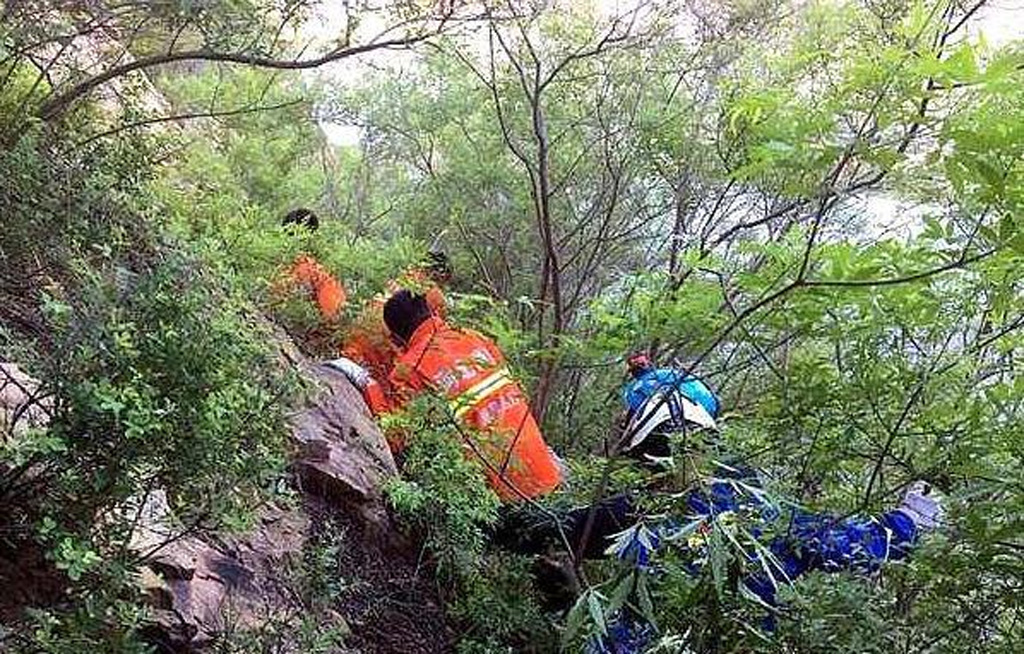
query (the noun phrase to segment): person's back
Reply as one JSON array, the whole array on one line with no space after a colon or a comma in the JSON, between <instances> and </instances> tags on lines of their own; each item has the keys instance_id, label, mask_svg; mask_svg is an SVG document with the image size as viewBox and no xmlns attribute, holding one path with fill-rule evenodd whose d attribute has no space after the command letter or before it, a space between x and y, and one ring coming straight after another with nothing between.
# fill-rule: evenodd
<instances>
[{"instance_id":1,"label":"person's back","mask_svg":"<svg viewBox=\"0 0 1024 654\"><path fill-rule=\"evenodd\" d=\"M488 480L504 500L542 495L556 488L561 480L560 469L553 454L544 441L523 391L511 376L502 353L491 340L474 331L453 328L439 317L431 315L424 297L401 290L385 305L385 319L404 346L389 380L398 396L397 402L391 402L368 390L367 396L375 413L386 412L421 392L432 391L443 395L450 405L456 419L469 428L464 434L467 447L483 461Z\"/></svg>"},{"instance_id":2,"label":"person's back","mask_svg":"<svg viewBox=\"0 0 1024 654\"><path fill-rule=\"evenodd\" d=\"M622 389L623 402L630 413L634 412L656 393L664 389L674 388L692 401L701 405L712 418L717 418L720 411L720 403L716 395L701 379L682 371L670 368L655 368L645 355L634 355L629 361L631 379Z\"/></svg>"},{"instance_id":3,"label":"person's back","mask_svg":"<svg viewBox=\"0 0 1024 654\"><path fill-rule=\"evenodd\" d=\"M700 379L681 371L669 368L655 368L647 354L637 353L627 359L630 379L622 388L622 398L626 411L627 422L642 414L649 402L654 403L646 408L655 412L640 421L640 426L623 444L625 454L655 469L661 469L664 464L660 461L672 456L671 435L690 422L699 425L714 427L720 408L719 400L707 385ZM684 403L676 409L677 404L673 401L657 399L663 396L669 398L678 395L693 404L690 409ZM651 418L660 408L673 416L666 422Z\"/></svg>"},{"instance_id":4,"label":"person's back","mask_svg":"<svg viewBox=\"0 0 1024 654\"><path fill-rule=\"evenodd\" d=\"M430 266L420 266L409 270L387 284L385 292L377 295L366 304L360 314L347 329L342 354L368 369L374 378L381 384L383 393L388 394L392 393L389 378L400 351L392 344L383 316L383 306L393 294L409 286L421 289L433 314L445 319L447 312L446 300L440 284L448 278L439 274L435 268Z\"/></svg>"}]
</instances>

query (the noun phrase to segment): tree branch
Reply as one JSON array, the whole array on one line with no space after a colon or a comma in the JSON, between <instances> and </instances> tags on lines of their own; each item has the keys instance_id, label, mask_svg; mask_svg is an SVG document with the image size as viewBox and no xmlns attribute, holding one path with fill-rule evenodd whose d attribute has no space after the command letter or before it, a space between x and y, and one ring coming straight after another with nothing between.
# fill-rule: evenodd
<instances>
[{"instance_id":1,"label":"tree branch","mask_svg":"<svg viewBox=\"0 0 1024 654\"><path fill-rule=\"evenodd\" d=\"M181 61L210 61L281 70L300 70L316 68L338 60L377 50L403 48L425 40L439 33L444 25L443 19L437 28L419 34L337 49L319 57L302 60L279 59L251 54L218 52L204 49L152 55L121 64L80 82L53 97L41 106L39 114L42 119L48 121L55 119L66 111L79 99L112 80L133 72Z\"/></svg>"},{"instance_id":2,"label":"tree branch","mask_svg":"<svg viewBox=\"0 0 1024 654\"><path fill-rule=\"evenodd\" d=\"M74 144L75 148L83 147L99 139L114 135L127 130L157 124L206 118L213 118L277 110L300 104L306 101L304 97L272 105L262 106L249 106L228 110L187 113L147 119L119 126L96 134Z\"/></svg>"},{"instance_id":3,"label":"tree branch","mask_svg":"<svg viewBox=\"0 0 1024 654\"><path fill-rule=\"evenodd\" d=\"M964 267L982 260L998 252L1001 248L993 248L969 257L964 253L954 261L942 266L902 277L868 280L804 280L803 287L826 287L857 288L889 286L913 282L952 270Z\"/></svg>"}]
</instances>

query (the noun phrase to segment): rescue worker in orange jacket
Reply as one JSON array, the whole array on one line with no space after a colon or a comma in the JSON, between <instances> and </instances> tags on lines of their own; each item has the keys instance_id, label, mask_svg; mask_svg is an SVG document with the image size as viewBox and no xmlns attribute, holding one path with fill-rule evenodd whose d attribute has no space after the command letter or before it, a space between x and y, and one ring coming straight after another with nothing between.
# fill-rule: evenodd
<instances>
[{"instance_id":1,"label":"rescue worker in orange jacket","mask_svg":"<svg viewBox=\"0 0 1024 654\"><path fill-rule=\"evenodd\" d=\"M383 393L379 383L364 369L345 357L330 364L345 372L362 391L375 415L395 410L416 395L425 392L436 392L447 400L456 419L465 427L467 454L481 459L490 484L503 500L512 500L535 497L551 492L560 484L561 471L556 457L544 441L524 393L509 371L502 353L491 340L474 331L454 328L432 312L425 296L402 289L387 300L383 310L384 320L400 351L389 381L396 393L390 398Z\"/></svg>"},{"instance_id":2,"label":"rescue worker in orange jacket","mask_svg":"<svg viewBox=\"0 0 1024 654\"><path fill-rule=\"evenodd\" d=\"M384 306L388 298L403 288L409 288L419 291L424 295L433 314L443 319L447 316L446 300L441 286L450 282L451 272L447 257L443 253L431 251L424 265L412 268L396 279L389 282L384 293L379 294L369 301L361 313L347 329L342 354L367 369L381 387L381 391L386 397L393 394L389 379L400 352L392 341L383 317Z\"/></svg>"},{"instance_id":3,"label":"rescue worker in orange jacket","mask_svg":"<svg viewBox=\"0 0 1024 654\"><path fill-rule=\"evenodd\" d=\"M280 293L285 288L301 288L305 290L316 305L321 316L326 321L334 321L339 317L340 313L347 301L347 296L344 286L313 257L307 254L301 254L295 260L277 285L276 292ZM286 227L294 225L296 229L312 234L319 228L319 217L307 208L299 208L289 212L281 223Z\"/></svg>"}]
</instances>

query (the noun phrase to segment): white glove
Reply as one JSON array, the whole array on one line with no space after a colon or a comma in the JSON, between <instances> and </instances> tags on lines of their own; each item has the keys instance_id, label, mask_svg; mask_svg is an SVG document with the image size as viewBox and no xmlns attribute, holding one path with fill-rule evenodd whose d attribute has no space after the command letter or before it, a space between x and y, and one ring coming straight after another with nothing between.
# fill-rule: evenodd
<instances>
[{"instance_id":1,"label":"white glove","mask_svg":"<svg viewBox=\"0 0 1024 654\"><path fill-rule=\"evenodd\" d=\"M937 493L933 492L931 485L924 481L919 480L912 483L905 495L898 509L910 518L918 529L925 530L935 529L943 520L943 510Z\"/></svg>"},{"instance_id":2,"label":"white glove","mask_svg":"<svg viewBox=\"0 0 1024 654\"><path fill-rule=\"evenodd\" d=\"M341 372L358 388L364 390L371 380L371 375L365 368L345 356L329 361L324 364Z\"/></svg>"}]
</instances>

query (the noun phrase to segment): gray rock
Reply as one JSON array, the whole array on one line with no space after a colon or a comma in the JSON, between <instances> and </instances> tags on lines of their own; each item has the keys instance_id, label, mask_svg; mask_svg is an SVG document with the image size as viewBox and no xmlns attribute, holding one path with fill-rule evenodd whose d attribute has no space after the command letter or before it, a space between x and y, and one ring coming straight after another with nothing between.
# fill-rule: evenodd
<instances>
[{"instance_id":1,"label":"gray rock","mask_svg":"<svg viewBox=\"0 0 1024 654\"><path fill-rule=\"evenodd\" d=\"M52 397L47 396L40 381L28 375L17 364L9 362L0 362L0 430L5 441L22 436L29 429L47 427L53 407Z\"/></svg>"},{"instance_id":2,"label":"gray rock","mask_svg":"<svg viewBox=\"0 0 1024 654\"><path fill-rule=\"evenodd\" d=\"M246 534L213 542L194 536L182 536L162 491L149 494L135 511L141 516L132 539L132 550L150 555L141 578L143 589L154 609L160 641L175 649L197 649L227 633L242 630L257 630L270 623L287 624L304 610L288 586L287 570L299 562L309 527L309 517L300 509L267 508L259 517L257 527ZM367 536L384 541L394 538L385 507L381 486L398 471L385 440L369 412L358 390L340 372L306 362L293 348L282 346L282 356L298 367L313 386L304 404L290 416L291 436L296 447L292 464L302 492L317 496L357 518Z\"/></svg>"},{"instance_id":3,"label":"gray rock","mask_svg":"<svg viewBox=\"0 0 1024 654\"><path fill-rule=\"evenodd\" d=\"M307 377L316 385L307 406L291 416L292 436L297 448L294 466L299 475L302 490L352 507L369 523L378 528L387 528L387 518L380 489L387 479L398 474L395 462L384 438L366 407L361 395L341 372L322 366L305 366Z\"/></svg>"}]
</instances>

